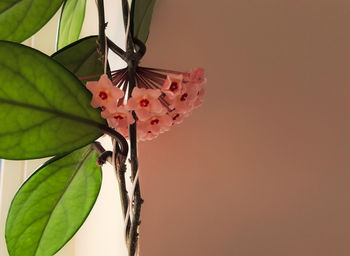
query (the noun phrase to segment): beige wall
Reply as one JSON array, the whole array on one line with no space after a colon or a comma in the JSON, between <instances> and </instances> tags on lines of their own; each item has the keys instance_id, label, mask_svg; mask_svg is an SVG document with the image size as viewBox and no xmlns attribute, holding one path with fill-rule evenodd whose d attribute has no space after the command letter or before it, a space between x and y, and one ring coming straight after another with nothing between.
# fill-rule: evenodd
<instances>
[{"instance_id":1,"label":"beige wall","mask_svg":"<svg viewBox=\"0 0 350 256\"><path fill-rule=\"evenodd\" d=\"M182 70L201 65L207 69L208 89L204 105L182 124L176 127L153 142L143 143L140 147L141 184L145 203L143 207L141 247L141 256L229 256L233 255L242 256L350 256L350 159L349 113L350 79L350 2L346 0L190 0L159 0L156 6L148 50L144 65Z\"/></svg>"}]
</instances>

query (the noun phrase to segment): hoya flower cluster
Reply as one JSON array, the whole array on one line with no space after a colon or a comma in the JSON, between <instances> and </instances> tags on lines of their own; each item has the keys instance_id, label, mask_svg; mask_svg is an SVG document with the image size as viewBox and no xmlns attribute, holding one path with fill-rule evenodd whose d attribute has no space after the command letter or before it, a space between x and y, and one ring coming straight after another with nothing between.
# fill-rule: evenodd
<instances>
[{"instance_id":1,"label":"hoya flower cluster","mask_svg":"<svg viewBox=\"0 0 350 256\"><path fill-rule=\"evenodd\" d=\"M110 126L127 138L129 133L128 128L131 123L137 122L137 132L138 140L150 140L158 136L159 134L169 130L172 125L181 123L193 110L201 105L205 91L204 86L206 80L204 77L204 70L200 68L196 68L187 72L180 72L142 67L138 67L136 71L136 85L131 94L131 98L128 98L128 77L126 68L112 72L112 79L111 81L105 73L100 77L99 81L91 82L87 82L86 86L93 95L91 105L96 108L100 107L102 111L101 114L107 121ZM132 110L136 113L136 118L133 117Z\"/></svg>"}]
</instances>

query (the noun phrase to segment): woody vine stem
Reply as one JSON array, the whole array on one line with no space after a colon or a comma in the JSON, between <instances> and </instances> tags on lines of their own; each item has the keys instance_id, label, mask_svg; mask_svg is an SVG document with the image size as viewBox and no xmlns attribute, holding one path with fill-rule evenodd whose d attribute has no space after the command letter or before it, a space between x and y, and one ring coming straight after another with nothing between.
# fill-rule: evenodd
<instances>
[{"instance_id":1,"label":"woody vine stem","mask_svg":"<svg viewBox=\"0 0 350 256\"><path fill-rule=\"evenodd\" d=\"M136 132L136 128L137 122L135 122L129 126L130 150L131 180L133 186L129 199L126 187L125 175L126 169L126 163L127 154L126 154L120 150L120 145L126 143L114 140L114 149L112 160L113 165L116 171L119 188L122 209L125 221L125 238L128 250L128 255L131 256L137 255L138 241L141 207L143 201L141 197L140 187L138 177L137 135ZM130 8L127 0L122 0L123 17L124 21L127 40L126 47L126 53L122 50L111 41L106 39L105 30L106 27L104 11L104 0L97 0L98 13L99 17L99 51L104 59L106 55L106 42L108 47L122 58L128 64L129 98L135 86L136 69L139 61L145 53L145 47L142 42L136 39L133 40L132 35L129 29L130 17ZM111 74L109 66L107 61L107 74L111 79ZM136 53L135 51L134 40L139 49ZM137 120L137 116L133 110L132 114L135 120Z\"/></svg>"}]
</instances>

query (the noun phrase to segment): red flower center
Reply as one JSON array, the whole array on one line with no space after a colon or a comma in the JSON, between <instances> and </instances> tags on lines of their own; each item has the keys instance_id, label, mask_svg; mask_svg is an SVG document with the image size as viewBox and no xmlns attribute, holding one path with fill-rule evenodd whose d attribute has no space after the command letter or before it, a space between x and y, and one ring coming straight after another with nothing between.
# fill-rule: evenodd
<instances>
[{"instance_id":1,"label":"red flower center","mask_svg":"<svg viewBox=\"0 0 350 256\"><path fill-rule=\"evenodd\" d=\"M169 89L171 89L169 90L173 92L176 91L178 89L178 85L177 82L172 82Z\"/></svg>"},{"instance_id":2,"label":"red flower center","mask_svg":"<svg viewBox=\"0 0 350 256\"><path fill-rule=\"evenodd\" d=\"M155 125L159 123L159 119L155 119L150 122L151 125Z\"/></svg>"},{"instance_id":3,"label":"red flower center","mask_svg":"<svg viewBox=\"0 0 350 256\"><path fill-rule=\"evenodd\" d=\"M139 103L141 107L147 107L149 104L149 100L147 99L142 99Z\"/></svg>"},{"instance_id":4,"label":"red flower center","mask_svg":"<svg viewBox=\"0 0 350 256\"><path fill-rule=\"evenodd\" d=\"M178 113L171 119L176 120L180 115Z\"/></svg>"},{"instance_id":5,"label":"red flower center","mask_svg":"<svg viewBox=\"0 0 350 256\"><path fill-rule=\"evenodd\" d=\"M181 101L185 101L188 95L187 93L184 93L181 97L180 99Z\"/></svg>"},{"instance_id":6,"label":"red flower center","mask_svg":"<svg viewBox=\"0 0 350 256\"><path fill-rule=\"evenodd\" d=\"M124 117L120 115L116 115L115 114L114 119L119 120L125 119L124 118Z\"/></svg>"},{"instance_id":7,"label":"red flower center","mask_svg":"<svg viewBox=\"0 0 350 256\"><path fill-rule=\"evenodd\" d=\"M100 91L99 96L102 100L106 100L108 97L107 93L103 91Z\"/></svg>"}]
</instances>

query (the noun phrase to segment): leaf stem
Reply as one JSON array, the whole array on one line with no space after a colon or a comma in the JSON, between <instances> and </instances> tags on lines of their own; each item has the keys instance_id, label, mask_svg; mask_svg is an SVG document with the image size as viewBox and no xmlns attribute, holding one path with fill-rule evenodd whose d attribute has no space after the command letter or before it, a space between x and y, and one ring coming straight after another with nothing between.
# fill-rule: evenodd
<instances>
[{"instance_id":1,"label":"leaf stem","mask_svg":"<svg viewBox=\"0 0 350 256\"><path fill-rule=\"evenodd\" d=\"M120 154L121 154L126 157L128 153L128 144L124 137L119 133L105 125L99 125L99 128L105 133L109 135L115 139L116 139L120 147Z\"/></svg>"},{"instance_id":2,"label":"leaf stem","mask_svg":"<svg viewBox=\"0 0 350 256\"><path fill-rule=\"evenodd\" d=\"M112 164L112 157L113 153L110 151L106 151L103 147L99 142L95 141L96 142L92 143L91 148L96 151L99 155L99 158L97 159L97 163L100 167L101 166L107 162L110 162L108 163Z\"/></svg>"},{"instance_id":3,"label":"leaf stem","mask_svg":"<svg viewBox=\"0 0 350 256\"><path fill-rule=\"evenodd\" d=\"M108 47L122 59L126 62L127 62L127 60L126 53L114 43L114 42L107 38L107 41Z\"/></svg>"}]
</instances>

